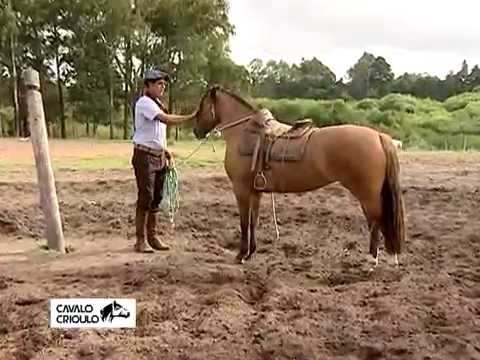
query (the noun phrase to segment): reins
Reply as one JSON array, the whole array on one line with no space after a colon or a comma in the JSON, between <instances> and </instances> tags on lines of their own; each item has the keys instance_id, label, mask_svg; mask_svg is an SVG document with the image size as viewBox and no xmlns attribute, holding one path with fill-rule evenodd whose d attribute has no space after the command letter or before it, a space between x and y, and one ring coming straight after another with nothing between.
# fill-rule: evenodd
<instances>
[{"instance_id":1,"label":"reins","mask_svg":"<svg viewBox=\"0 0 480 360\"><path fill-rule=\"evenodd\" d=\"M205 137L196 148L189 153L186 158L182 160L181 165L185 162L197 152L203 144L204 144L211 138L211 134L218 134L227 129L232 128L245 122L251 119L253 115L254 114L249 115L241 118L231 123L229 123L221 127L215 127L207 133ZM215 148L213 147L213 148L215 152Z\"/></svg>"},{"instance_id":2,"label":"reins","mask_svg":"<svg viewBox=\"0 0 480 360\"><path fill-rule=\"evenodd\" d=\"M227 124L222 127L218 128L215 127L211 130L215 132L220 132L225 130L236 126L251 119L253 115L253 114L246 116L235 121Z\"/></svg>"}]
</instances>

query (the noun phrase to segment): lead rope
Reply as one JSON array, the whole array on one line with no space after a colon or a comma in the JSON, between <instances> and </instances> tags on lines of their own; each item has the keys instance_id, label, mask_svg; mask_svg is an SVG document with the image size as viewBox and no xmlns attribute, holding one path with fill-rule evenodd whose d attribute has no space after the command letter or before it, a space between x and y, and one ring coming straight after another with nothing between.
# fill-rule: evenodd
<instances>
[{"instance_id":1,"label":"lead rope","mask_svg":"<svg viewBox=\"0 0 480 360\"><path fill-rule=\"evenodd\" d=\"M179 174L176 167L174 162L168 166L166 172L164 185L163 192L166 203L165 206L167 211L171 226L173 229L175 226L175 216L179 209L180 205L179 178ZM210 138L210 133L208 133L206 137L201 141L199 145L188 154L179 164L182 165L194 155ZM215 148L212 142L213 151L215 152Z\"/></svg>"},{"instance_id":2,"label":"lead rope","mask_svg":"<svg viewBox=\"0 0 480 360\"><path fill-rule=\"evenodd\" d=\"M271 199L273 218L275 227L276 235L276 240L278 241L280 237L279 232L279 230L276 216L275 203L274 193L272 191L271 193Z\"/></svg>"}]
</instances>

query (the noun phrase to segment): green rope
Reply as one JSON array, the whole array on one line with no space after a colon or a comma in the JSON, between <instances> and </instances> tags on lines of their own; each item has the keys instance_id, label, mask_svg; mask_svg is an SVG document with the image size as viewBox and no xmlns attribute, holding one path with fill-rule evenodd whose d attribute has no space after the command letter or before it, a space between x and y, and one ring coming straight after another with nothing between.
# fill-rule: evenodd
<instances>
[{"instance_id":1,"label":"green rope","mask_svg":"<svg viewBox=\"0 0 480 360\"><path fill-rule=\"evenodd\" d=\"M179 178L177 170L174 164L167 167L163 189L164 204L164 208L168 214L169 220L173 227L174 225L174 219L177 212L179 208L179 201L180 203L179 194Z\"/></svg>"},{"instance_id":2,"label":"green rope","mask_svg":"<svg viewBox=\"0 0 480 360\"><path fill-rule=\"evenodd\" d=\"M179 185L179 175L174 163L167 166L163 188L163 194L162 207L168 214L169 220L173 228L175 226L174 219L176 214L179 209L180 198ZM200 148L203 145L211 139L210 132L186 158L181 161L180 165L182 165L188 161ZM212 142L213 151L215 152L214 144Z\"/></svg>"}]
</instances>

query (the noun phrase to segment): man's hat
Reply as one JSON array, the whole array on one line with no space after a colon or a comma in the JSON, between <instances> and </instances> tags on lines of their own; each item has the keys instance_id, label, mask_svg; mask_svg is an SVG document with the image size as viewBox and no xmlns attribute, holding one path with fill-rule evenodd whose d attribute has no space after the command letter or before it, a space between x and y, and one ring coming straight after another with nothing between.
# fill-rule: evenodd
<instances>
[{"instance_id":1,"label":"man's hat","mask_svg":"<svg viewBox=\"0 0 480 360\"><path fill-rule=\"evenodd\" d=\"M151 81L164 80L168 82L170 81L170 77L166 72L159 70L153 69L155 70L150 70L146 71L144 78L144 82L149 81Z\"/></svg>"}]
</instances>

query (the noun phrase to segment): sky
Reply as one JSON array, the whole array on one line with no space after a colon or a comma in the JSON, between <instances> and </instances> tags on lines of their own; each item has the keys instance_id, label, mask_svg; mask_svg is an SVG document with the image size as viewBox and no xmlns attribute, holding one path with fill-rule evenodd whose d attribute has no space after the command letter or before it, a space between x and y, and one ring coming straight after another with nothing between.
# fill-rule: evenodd
<instances>
[{"instance_id":1,"label":"sky","mask_svg":"<svg viewBox=\"0 0 480 360\"><path fill-rule=\"evenodd\" d=\"M236 34L230 39L230 47L233 61L245 65L255 58L266 60L284 60L290 63L299 63L303 57L308 58L316 57L331 69L338 77L345 77L347 71L365 51L386 58L397 76L406 72L427 73L443 78L450 70L459 71L463 60L467 60L470 68L480 63L480 22L477 17L480 12L480 0L275 0L230 0L230 20L235 27Z\"/></svg>"}]
</instances>

